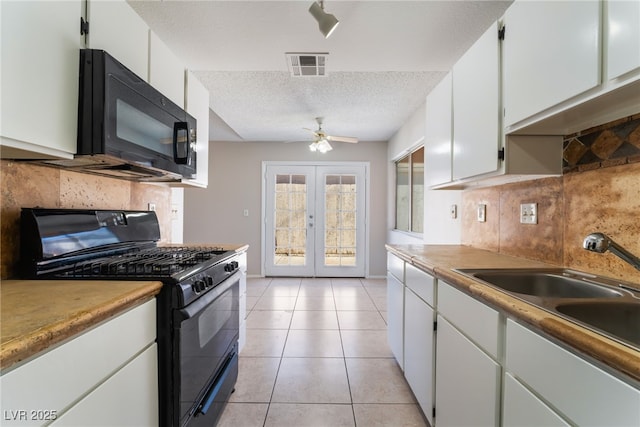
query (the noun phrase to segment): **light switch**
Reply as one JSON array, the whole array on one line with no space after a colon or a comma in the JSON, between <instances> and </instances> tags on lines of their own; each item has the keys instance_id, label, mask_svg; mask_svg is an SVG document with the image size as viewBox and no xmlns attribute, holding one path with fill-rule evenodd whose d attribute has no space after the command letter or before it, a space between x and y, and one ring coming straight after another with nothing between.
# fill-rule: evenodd
<instances>
[{"instance_id":1,"label":"light switch","mask_svg":"<svg viewBox=\"0 0 640 427\"><path fill-rule=\"evenodd\" d=\"M537 217L537 203L525 203L520 205L520 223L525 224L538 224Z\"/></svg>"},{"instance_id":2,"label":"light switch","mask_svg":"<svg viewBox=\"0 0 640 427\"><path fill-rule=\"evenodd\" d=\"M477 211L477 221L480 222L486 222L486 204L481 204L478 204Z\"/></svg>"}]
</instances>

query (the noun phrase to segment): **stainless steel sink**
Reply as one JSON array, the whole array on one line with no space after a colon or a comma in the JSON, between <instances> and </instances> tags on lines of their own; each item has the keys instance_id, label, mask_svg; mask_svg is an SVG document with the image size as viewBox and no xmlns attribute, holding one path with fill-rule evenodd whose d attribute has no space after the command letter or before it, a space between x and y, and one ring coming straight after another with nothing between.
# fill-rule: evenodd
<instances>
[{"instance_id":1,"label":"stainless steel sink","mask_svg":"<svg viewBox=\"0 0 640 427\"><path fill-rule=\"evenodd\" d=\"M552 269L461 269L455 270L465 275L568 320L586 327L620 342L640 350L640 291L632 291L638 287L626 282L562 268Z\"/></svg>"},{"instance_id":2,"label":"stainless steel sink","mask_svg":"<svg viewBox=\"0 0 640 427\"><path fill-rule=\"evenodd\" d=\"M595 302L582 302L559 304L555 306L556 311L580 322L604 332L604 333L611 334L621 339L633 343L640 348L640 303L626 302L599 301Z\"/></svg>"},{"instance_id":3,"label":"stainless steel sink","mask_svg":"<svg viewBox=\"0 0 640 427\"><path fill-rule=\"evenodd\" d=\"M615 289L588 282L577 278L573 275L569 277L565 271L558 272L548 271L499 271L472 273L473 276L494 286L510 292L534 296L542 298L600 298L621 297L623 294Z\"/></svg>"}]
</instances>

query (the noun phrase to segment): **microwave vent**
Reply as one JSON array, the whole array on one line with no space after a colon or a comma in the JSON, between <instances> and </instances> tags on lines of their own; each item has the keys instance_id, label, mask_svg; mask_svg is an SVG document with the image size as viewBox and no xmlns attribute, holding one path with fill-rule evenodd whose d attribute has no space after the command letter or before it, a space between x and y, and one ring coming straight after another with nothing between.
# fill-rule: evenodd
<instances>
[{"instance_id":1,"label":"microwave vent","mask_svg":"<svg viewBox=\"0 0 640 427\"><path fill-rule=\"evenodd\" d=\"M328 53L286 53L287 64L292 77L324 77L328 74L326 68Z\"/></svg>"}]
</instances>

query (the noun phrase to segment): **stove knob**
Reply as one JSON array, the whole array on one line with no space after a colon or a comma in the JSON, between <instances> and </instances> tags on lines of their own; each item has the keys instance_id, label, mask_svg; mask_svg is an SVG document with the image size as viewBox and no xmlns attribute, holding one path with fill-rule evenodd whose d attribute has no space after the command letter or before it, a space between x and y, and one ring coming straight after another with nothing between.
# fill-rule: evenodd
<instances>
[{"instance_id":1,"label":"stove knob","mask_svg":"<svg viewBox=\"0 0 640 427\"><path fill-rule=\"evenodd\" d=\"M229 263L224 266L224 271L228 272L232 272L234 269L234 265L233 267L232 263Z\"/></svg>"},{"instance_id":2,"label":"stove knob","mask_svg":"<svg viewBox=\"0 0 640 427\"><path fill-rule=\"evenodd\" d=\"M205 282L201 280L196 280L193 286L193 287L196 292L197 293L202 292L206 287Z\"/></svg>"},{"instance_id":3,"label":"stove knob","mask_svg":"<svg viewBox=\"0 0 640 427\"><path fill-rule=\"evenodd\" d=\"M233 268L236 269L239 267L239 263L236 261L232 261Z\"/></svg>"},{"instance_id":4,"label":"stove knob","mask_svg":"<svg viewBox=\"0 0 640 427\"><path fill-rule=\"evenodd\" d=\"M207 276L203 279L205 279L206 287L209 288L213 286L213 278L211 276Z\"/></svg>"}]
</instances>

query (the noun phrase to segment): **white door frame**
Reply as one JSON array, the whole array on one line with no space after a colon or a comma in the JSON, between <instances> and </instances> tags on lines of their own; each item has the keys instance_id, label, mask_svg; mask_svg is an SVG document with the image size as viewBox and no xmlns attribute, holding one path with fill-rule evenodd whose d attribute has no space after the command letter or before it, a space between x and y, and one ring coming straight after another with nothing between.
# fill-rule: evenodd
<instances>
[{"instance_id":1,"label":"white door frame","mask_svg":"<svg viewBox=\"0 0 640 427\"><path fill-rule=\"evenodd\" d=\"M261 206L262 217L261 226L261 276L265 278L266 258L266 194L267 190L266 185L266 174L267 166L329 166L352 167L364 167L365 173L365 211L364 250L364 276L369 278L369 268L370 250L369 246L370 236L370 184L370 162L346 162L314 161L262 161Z\"/></svg>"}]
</instances>

